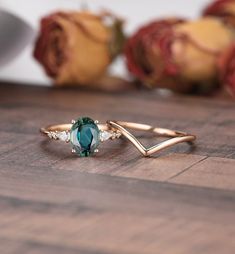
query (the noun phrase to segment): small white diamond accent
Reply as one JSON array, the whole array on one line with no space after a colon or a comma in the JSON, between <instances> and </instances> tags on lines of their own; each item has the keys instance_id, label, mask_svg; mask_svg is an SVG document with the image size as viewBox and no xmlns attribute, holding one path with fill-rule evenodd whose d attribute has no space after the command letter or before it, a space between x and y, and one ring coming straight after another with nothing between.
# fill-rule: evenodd
<instances>
[{"instance_id":1,"label":"small white diamond accent","mask_svg":"<svg viewBox=\"0 0 235 254\"><path fill-rule=\"evenodd\" d=\"M109 139L113 136L113 133L112 132L104 131L100 131L100 141L103 142Z\"/></svg>"},{"instance_id":2,"label":"small white diamond accent","mask_svg":"<svg viewBox=\"0 0 235 254\"><path fill-rule=\"evenodd\" d=\"M53 133L49 132L47 134L50 139L52 139L52 134Z\"/></svg>"},{"instance_id":3,"label":"small white diamond accent","mask_svg":"<svg viewBox=\"0 0 235 254\"><path fill-rule=\"evenodd\" d=\"M115 139L120 137L121 135L121 133L119 132L114 131L110 130L111 131L100 131L99 137L101 142L107 141L109 139Z\"/></svg>"},{"instance_id":4,"label":"small white diamond accent","mask_svg":"<svg viewBox=\"0 0 235 254\"><path fill-rule=\"evenodd\" d=\"M62 141L67 142L70 140L70 133L65 131L60 131L62 132L58 132L56 136L57 136L58 139Z\"/></svg>"}]
</instances>

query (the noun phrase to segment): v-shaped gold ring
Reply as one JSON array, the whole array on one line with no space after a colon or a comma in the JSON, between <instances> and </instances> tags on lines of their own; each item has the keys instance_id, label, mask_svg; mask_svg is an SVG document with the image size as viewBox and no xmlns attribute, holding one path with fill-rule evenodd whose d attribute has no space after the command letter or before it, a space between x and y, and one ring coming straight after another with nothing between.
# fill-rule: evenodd
<instances>
[{"instance_id":1,"label":"v-shaped gold ring","mask_svg":"<svg viewBox=\"0 0 235 254\"><path fill-rule=\"evenodd\" d=\"M107 121L107 125L108 125L112 128L117 130L133 144L139 151L143 156L149 156L157 152L176 144L183 142L192 142L196 139L195 135L188 134L183 132L177 131L161 128L155 127L145 124L133 123L129 122L113 121ZM167 140L155 145L151 147L145 147L133 134L129 132L126 128L136 130L151 132L159 136L164 137L169 137L171 138Z\"/></svg>"}]
</instances>

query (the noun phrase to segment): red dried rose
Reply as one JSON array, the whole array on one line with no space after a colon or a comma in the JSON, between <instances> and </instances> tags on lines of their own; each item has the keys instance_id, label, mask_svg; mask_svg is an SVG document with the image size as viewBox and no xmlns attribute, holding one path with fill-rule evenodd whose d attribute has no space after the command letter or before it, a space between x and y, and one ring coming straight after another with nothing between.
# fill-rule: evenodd
<instances>
[{"instance_id":1,"label":"red dried rose","mask_svg":"<svg viewBox=\"0 0 235 254\"><path fill-rule=\"evenodd\" d=\"M162 75L165 75L177 73L177 68L176 64L172 61L171 56L172 55L171 48L171 43L173 42L175 35L173 30L173 26L179 23L185 22L181 19L166 19L164 20L158 20L146 25L138 30L127 42L125 49L125 54L129 71L141 80L145 82L146 85L153 86L156 80L160 80ZM155 70L152 65L151 67L150 61L148 58L148 53L152 55L152 50L158 51L156 55L158 65Z\"/></svg>"},{"instance_id":2,"label":"red dried rose","mask_svg":"<svg viewBox=\"0 0 235 254\"><path fill-rule=\"evenodd\" d=\"M234 28L235 26L235 0L218 0L214 1L206 7L202 14L205 16L215 16L221 18L224 22L233 26Z\"/></svg>"},{"instance_id":3,"label":"red dried rose","mask_svg":"<svg viewBox=\"0 0 235 254\"><path fill-rule=\"evenodd\" d=\"M138 30L128 41L125 48L125 54L128 68L131 73L149 87L162 87L172 89L176 91L187 92L192 91L207 92L216 85L217 75L217 67L216 62L218 57L224 49L230 45L233 39L233 32L221 22L214 18L203 18L196 21L187 21L180 19L166 19L154 21Z\"/></svg>"},{"instance_id":4,"label":"red dried rose","mask_svg":"<svg viewBox=\"0 0 235 254\"><path fill-rule=\"evenodd\" d=\"M41 21L41 25L39 34L34 51L34 56L44 68L46 72L54 81L55 85L88 85L102 78L113 58L121 52L123 47L124 37L122 30L122 21L111 14L106 12L98 15L88 12L57 12L45 17ZM107 19L112 22L106 22Z\"/></svg>"},{"instance_id":5,"label":"red dried rose","mask_svg":"<svg viewBox=\"0 0 235 254\"><path fill-rule=\"evenodd\" d=\"M235 97L235 43L228 48L220 58L219 61L219 66L221 82L223 83L226 88L228 88L229 92Z\"/></svg>"}]
</instances>

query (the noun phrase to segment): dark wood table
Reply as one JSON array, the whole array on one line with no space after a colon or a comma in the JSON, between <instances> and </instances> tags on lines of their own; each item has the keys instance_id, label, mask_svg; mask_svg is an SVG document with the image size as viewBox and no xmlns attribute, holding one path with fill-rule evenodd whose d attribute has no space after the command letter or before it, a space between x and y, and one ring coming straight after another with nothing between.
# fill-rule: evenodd
<instances>
[{"instance_id":1,"label":"dark wood table","mask_svg":"<svg viewBox=\"0 0 235 254\"><path fill-rule=\"evenodd\" d=\"M84 90L40 88L18 85L0 84L0 246L0 253L35 254L41 253L70 254L76 253L93 254L142 254L146 253L185 254L193 253L226 254L235 252L235 103L226 99L212 99L181 96L159 96L156 92L142 91L133 91L122 93L104 93ZM48 124L66 122L81 115L104 121L108 119L114 119L141 122L195 133L199 137L195 147L191 147L186 144L180 144L158 154L152 158L143 158L133 146L124 141L106 142L95 157L79 158L70 153L70 146L59 142L50 142L39 134L39 127ZM146 138L142 142L149 144L154 141Z\"/></svg>"}]
</instances>

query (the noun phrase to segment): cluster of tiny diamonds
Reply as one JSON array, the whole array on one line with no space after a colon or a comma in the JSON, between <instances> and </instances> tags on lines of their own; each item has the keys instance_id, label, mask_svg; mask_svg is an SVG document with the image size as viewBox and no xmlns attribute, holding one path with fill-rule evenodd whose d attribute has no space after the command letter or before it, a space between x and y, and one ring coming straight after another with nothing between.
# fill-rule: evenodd
<instances>
[{"instance_id":1,"label":"cluster of tiny diamonds","mask_svg":"<svg viewBox=\"0 0 235 254\"><path fill-rule=\"evenodd\" d=\"M100 141L103 142L109 139L115 139L120 137L121 135L121 133L116 131L100 131Z\"/></svg>"}]
</instances>

